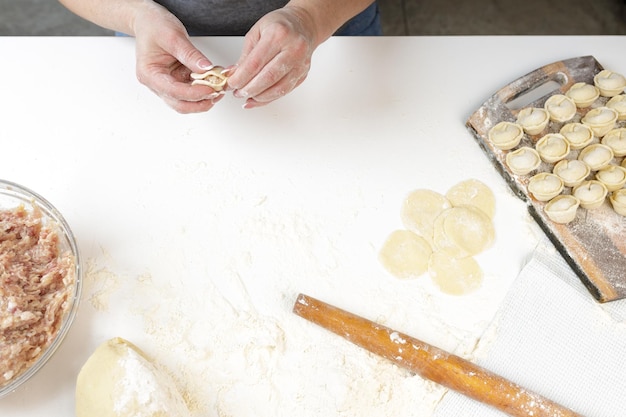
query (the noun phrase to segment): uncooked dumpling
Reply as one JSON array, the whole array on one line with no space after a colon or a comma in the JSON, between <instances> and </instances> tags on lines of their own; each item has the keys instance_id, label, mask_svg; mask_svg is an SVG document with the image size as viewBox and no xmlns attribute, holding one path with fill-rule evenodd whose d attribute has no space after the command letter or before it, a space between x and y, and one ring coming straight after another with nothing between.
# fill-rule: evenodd
<instances>
[{"instance_id":1,"label":"uncooked dumpling","mask_svg":"<svg viewBox=\"0 0 626 417\"><path fill-rule=\"evenodd\" d=\"M571 98L561 94L556 94L548 98L543 107L549 112L550 119L556 122L566 122L573 118L576 114L577 108L575 102Z\"/></svg>"},{"instance_id":2,"label":"uncooked dumpling","mask_svg":"<svg viewBox=\"0 0 626 417\"><path fill-rule=\"evenodd\" d=\"M594 84L599 90L601 95L605 97L612 97L624 92L624 90L626 87L626 78L621 74L606 69L601 71L594 76Z\"/></svg>"},{"instance_id":3,"label":"uncooked dumpling","mask_svg":"<svg viewBox=\"0 0 626 417\"><path fill-rule=\"evenodd\" d=\"M462 295L475 290L480 287L483 279L483 273L481 268L474 258L470 257L464 258L453 258L442 252L436 252L431 255L429 266L429 273L434 283L440 288L442 292L453 295Z\"/></svg>"},{"instance_id":4,"label":"uncooked dumpling","mask_svg":"<svg viewBox=\"0 0 626 417\"><path fill-rule=\"evenodd\" d=\"M521 125L524 131L530 135L535 135L540 133L548 125L550 118L548 111L543 108L528 107L520 110L517 116L517 124Z\"/></svg>"},{"instance_id":5,"label":"uncooked dumpling","mask_svg":"<svg viewBox=\"0 0 626 417\"><path fill-rule=\"evenodd\" d=\"M510 150L518 145L523 137L524 133L522 126L516 123L504 121L497 124L490 129L488 135L489 139L496 148L503 150Z\"/></svg>"},{"instance_id":6,"label":"uncooked dumpling","mask_svg":"<svg viewBox=\"0 0 626 417\"><path fill-rule=\"evenodd\" d=\"M542 160L549 163L555 163L565 158L570 151L570 145L564 136L559 133L548 133L538 140L535 146Z\"/></svg>"},{"instance_id":7,"label":"uncooked dumpling","mask_svg":"<svg viewBox=\"0 0 626 417\"><path fill-rule=\"evenodd\" d=\"M581 123L576 122L566 124L560 129L559 133L564 136L569 143L570 144L570 148L575 150L584 148L586 146L592 141L594 137L591 128Z\"/></svg>"},{"instance_id":8,"label":"uncooked dumpling","mask_svg":"<svg viewBox=\"0 0 626 417\"><path fill-rule=\"evenodd\" d=\"M191 73L192 85L205 85L210 87L216 91L221 91L225 88L228 78L224 73L224 68L220 66L216 66L203 73Z\"/></svg>"},{"instance_id":9,"label":"uncooked dumpling","mask_svg":"<svg viewBox=\"0 0 626 417\"><path fill-rule=\"evenodd\" d=\"M427 189L418 189L410 193L404 201L401 210L401 219L405 228L423 237L430 243L432 243L433 233L433 226L435 218L444 210L450 208L451 204L446 197L434 191Z\"/></svg>"},{"instance_id":10,"label":"uncooked dumpling","mask_svg":"<svg viewBox=\"0 0 626 417\"><path fill-rule=\"evenodd\" d=\"M565 95L572 99L579 108L584 108L589 106L599 97L600 93L599 89L594 85L588 84L584 82L579 82L574 84L570 87Z\"/></svg>"},{"instance_id":11,"label":"uncooked dumpling","mask_svg":"<svg viewBox=\"0 0 626 417\"><path fill-rule=\"evenodd\" d=\"M493 218L495 213L495 197L491 189L481 182L475 179L470 179L458 183L450 188L445 195L449 202L454 206L471 205L481 210L491 218Z\"/></svg>"},{"instance_id":12,"label":"uncooked dumpling","mask_svg":"<svg viewBox=\"0 0 626 417\"><path fill-rule=\"evenodd\" d=\"M394 230L388 237L384 243L379 253L379 258L382 265L393 275L398 278L405 279L410 279L418 277L427 271L428 267L428 261L432 251L430 244L423 238L412 232L407 230Z\"/></svg>"},{"instance_id":13,"label":"uncooked dumpling","mask_svg":"<svg viewBox=\"0 0 626 417\"><path fill-rule=\"evenodd\" d=\"M100 345L83 366L78 376L76 386L76 417L189 417L191 414L171 378L146 357L135 345L121 338L113 338Z\"/></svg>"}]
</instances>

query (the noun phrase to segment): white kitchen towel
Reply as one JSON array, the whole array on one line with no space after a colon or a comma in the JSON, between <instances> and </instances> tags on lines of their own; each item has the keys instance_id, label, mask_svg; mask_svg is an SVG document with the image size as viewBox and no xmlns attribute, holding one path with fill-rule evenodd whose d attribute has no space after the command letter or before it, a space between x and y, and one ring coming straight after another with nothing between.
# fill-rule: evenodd
<instances>
[{"instance_id":1,"label":"white kitchen towel","mask_svg":"<svg viewBox=\"0 0 626 417\"><path fill-rule=\"evenodd\" d=\"M600 304L590 294L576 275L548 240L540 244L513 284L494 319L481 339L474 363L587 417L626 417L626 299ZM503 417L507 414L449 390L437 407L433 417Z\"/></svg>"}]
</instances>

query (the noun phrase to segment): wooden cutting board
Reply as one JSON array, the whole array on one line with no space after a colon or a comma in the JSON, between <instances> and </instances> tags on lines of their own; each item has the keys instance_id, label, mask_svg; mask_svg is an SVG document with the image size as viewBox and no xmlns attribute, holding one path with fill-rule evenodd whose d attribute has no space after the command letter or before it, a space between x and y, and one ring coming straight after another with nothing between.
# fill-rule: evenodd
<instances>
[{"instance_id":1,"label":"wooden cutting board","mask_svg":"<svg viewBox=\"0 0 626 417\"><path fill-rule=\"evenodd\" d=\"M604 68L593 56L584 56L556 62L537 69L501 88L467 119L466 125L482 149L516 195L527 204L529 212L596 299L601 302L606 302L626 298L626 218L614 212L607 198L601 207L591 210L579 208L575 220L567 224L555 224L544 213L545 203L535 199L526 191L529 178L537 172L552 171L553 165L543 162L536 171L524 176L514 174L505 163L506 154L511 151L503 151L493 146L488 139L488 130L500 121L516 121L517 114L523 107L543 107L546 100L554 94L564 94L574 83L581 82L593 84L593 76ZM538 135L525 135L519 146L533 146L545 134L559 131L563 124L551 121L547 128ZM600 97L591 107L577 110L577 114L570 122L579 121L589 109L604 105L609 98ZM580 151L571 151L566 159L575 159ZM626 121L618 121L616 127L626 127ZM620 164L623 158L615 158L613 163ZM622 73L619 69L609 69Z\"/></svg>"}]
</instances>

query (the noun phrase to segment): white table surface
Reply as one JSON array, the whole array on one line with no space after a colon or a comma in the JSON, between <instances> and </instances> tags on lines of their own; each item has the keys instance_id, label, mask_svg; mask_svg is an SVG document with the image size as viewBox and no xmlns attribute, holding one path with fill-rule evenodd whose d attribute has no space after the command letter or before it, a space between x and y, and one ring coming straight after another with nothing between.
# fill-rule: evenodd
<instances>
[{"instance_id":1,"label":"white table surface","mask_svg":"<svg viewBox=\"0 0 626 417\"><path fill-rule=\"evenodd\" d=\"M129 38L0 38L0 110L0 178L19 183L41 193L65 215L79 242L86 276L82 302L75 324L53 359L24 387L0 401L1 416L73 416L73 389L78 370L99 343L117 335L135 342L171 371L199 407L193 411L199 416L235 415L324 416L387 415L429 417L443 391L306 322L289 312L297 294L301 291L469 358L475 345L537 241L538 232L523 203L512 194L464 126L467 117L501 86L547 63L578 56L594 55L605 68L626 72L625 37L475 37L333 38L316 50L308 80L293 93L265 108L243 111L240 101L229 96L207 114L178 115L134 78L134 40ZM482 288L468 296L454 297L441 294L426 276L408 283L392 279L379 265L376 252L390 231L400 227L399 207L406 194L417 187L443 192L456 183L471 178L482 180L497 194L496 245L478 257L486 276ZM237 60L241 38L196 38L194 42L216 63L227 65Z\"/></svg>"}]
</instances>

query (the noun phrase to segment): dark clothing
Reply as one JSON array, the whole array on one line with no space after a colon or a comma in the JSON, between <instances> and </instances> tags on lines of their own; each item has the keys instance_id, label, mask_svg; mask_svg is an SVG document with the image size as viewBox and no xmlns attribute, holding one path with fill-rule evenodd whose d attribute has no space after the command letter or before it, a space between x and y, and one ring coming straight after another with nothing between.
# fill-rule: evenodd
<instances>
[{"instance_id":1,"label":"dark clothing","mask_svg":"<svg viewBox=\"0 0 626 417\"><path fill-rule=\"evenodd\" d=\"M182 22L191 36L243 36L263 16L269 12L284 7L288 0L155 0L160 4L164 6ZM345 24L336 34L348 36L371 35L381 35L378 5L374 3L364 11Z\"/></svg>"}]
</instances>

